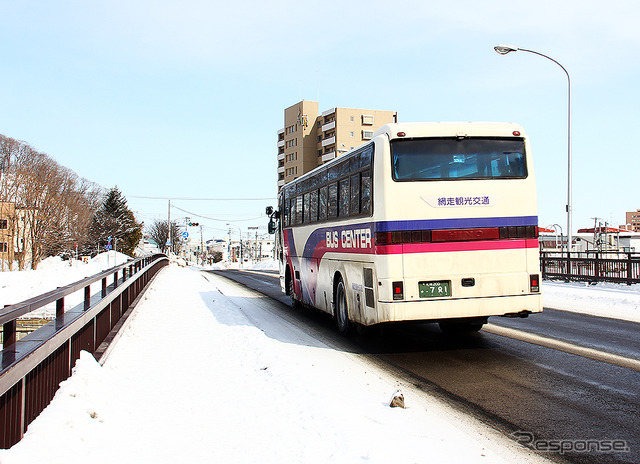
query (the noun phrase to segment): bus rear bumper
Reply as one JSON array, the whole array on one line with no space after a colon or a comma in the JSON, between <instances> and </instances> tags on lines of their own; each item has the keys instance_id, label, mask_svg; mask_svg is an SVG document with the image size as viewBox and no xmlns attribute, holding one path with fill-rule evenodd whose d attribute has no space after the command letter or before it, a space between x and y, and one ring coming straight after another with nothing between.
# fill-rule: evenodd
<instances>
[{"instance_id":1,"label":"bus rear bumper","mask_svg":"<svg viewBox=\"0 0 640 464\"><path fill-rule=\"evenodd\" d=\"M418 301L388 302L377 302L376 309L367 308L368 311L377 311L377 318L366 318L370 320L377 319L378 323L401 321L432 321L453 318L468 318L498 316L510 316L518 314L542 312L542 297L540 293L523 295L491 297L484 297L457 299L437 299Z\"/></svg>"}]
</instances>

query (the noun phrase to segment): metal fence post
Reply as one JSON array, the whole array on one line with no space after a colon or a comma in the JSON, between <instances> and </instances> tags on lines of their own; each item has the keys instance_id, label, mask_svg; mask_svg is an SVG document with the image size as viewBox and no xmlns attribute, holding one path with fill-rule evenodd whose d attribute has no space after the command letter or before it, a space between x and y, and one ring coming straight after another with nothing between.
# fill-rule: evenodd
<instances>
[{"instance_id":1,"label":"metal fence post","mask_svg":"<svg viewBox=\"0 0 640 464\"><path fill-rule=\"evenodd\" d=\"M84 289L84 309L86 310L90 307L91 293L90 289L90 285L87 285Z\"/></svg>"},{"instance_id":2,"label":"metal fence post","mask_svg":"<svg viewBox=\"0 0 640 464\"><path fill-rule=\"evenodd\" d=\"M56 300L56 318L62 317L64 314L64 297L60 298L61 299Z\"/></svg>"}]
</instances>

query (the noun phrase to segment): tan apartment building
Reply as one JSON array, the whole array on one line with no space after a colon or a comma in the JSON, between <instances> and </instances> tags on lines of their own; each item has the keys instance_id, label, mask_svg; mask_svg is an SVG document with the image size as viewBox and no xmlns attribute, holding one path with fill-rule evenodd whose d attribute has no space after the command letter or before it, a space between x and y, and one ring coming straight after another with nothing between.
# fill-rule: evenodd
<instances>
[{"instance_id":1,"label":"tan apartment building","mask_svg":"<svg viewBox=\"0 0 640 464\"><path fill-rule=\"evenodd\" d=\"M284 127L278 131L278 189L301 175L370 140L377 129L386 124L397 122L397 112L391 111L344 108L332 108L319 114L318 102L302 101L284 110Z\"/></svg>"}]
</instances>

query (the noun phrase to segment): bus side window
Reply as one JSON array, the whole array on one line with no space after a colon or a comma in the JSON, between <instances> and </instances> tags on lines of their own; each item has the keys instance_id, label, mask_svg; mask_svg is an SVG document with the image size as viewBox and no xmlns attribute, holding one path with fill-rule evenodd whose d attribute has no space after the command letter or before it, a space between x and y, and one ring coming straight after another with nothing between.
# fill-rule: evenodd
<instances>
[{"instance_id":1,"label":"bus side window","mask_svg":"<svg viewBox=\"0 0 640 464\"><path fill-rule=\"evenodd\" d=\"M339 197L338 214L340 216L348 216L350 209L349 210L350 200L349 177L342 179L339 183L339 189L338 193Z\"/></svg>"},{"instance_id":2,"label":"bus side window","mask_svg":"<svg viewBox=\"0 0 640 464\"><path fill-rule=\"evenodd\" d=\"M351 176L351 186L350 209L350 215L356 215L360 213L360 172Z\"/></svg>"},{"instance_id":3,"label":"bus side window","mask_svg":"<svg viewBox=\"0 0 640 464\"><path fill-rule=\"evenodd\" d=\"M318 220L318 190L313 190L310 194L310 222L314 222Z\"/></svg>"},{"instance_id":4,"label":"bus side window","mask_svg":"<svg viewBox=\"0 0 640 464\"><path fill-rule=\"evenodd\" d=\"M361 184L361 213L369 215L371 212L371 180L370 171L367 170L362 173Z\"/></svg>"},{"instance_id":5,"label":"bus side window","mask_svg":"<svg viewBox=\"0 0 640 464\"><path fill-rule=\"evenodd\" d=\"M303 223L307 223L311 222L311 218L310 214L311 208L311 194L309 193L305 193L304 195L303 206Z\"/></svg>"},{"instance_id":6,"label":"bus side window","mask_svg":"<svg viewBox=\"0 0 640 464\"><path fill-rule=\"evenodd\" d=\"M297 225L302 224L303 220L303 197L304 196L300 195L296 197L296 222L295 222Z\"/></svg>"},{"instance_id":7,"label":"bus side window","mask_svg":"<svg viewBox=\"0 0 640 464\"><path fill-rule=\"evenodd\" d=\"M327 212L329 218L333 218L337 217L338 213L338 183L334 182L328 185L328 203Z\"/></svg>"},{"instance_id":8,"label":"bus side window","mask_svg":"<svg viewBox=\"0 0 640 464\"><path fill-rule=\"evenodd\" d=\"M319 206L318 217L320 221L326 220L328 216L328 186L325 186L319 189Z\"/></svg>"},{"instance_id":9,"label":"bus side window","mask_svg":"<svg viewBox=\"0 0 640 464\"><path fill-rule=\"evenodd\" d=\"M287 227L290 225L290 201L289 199L285 199L283 208L284 214L284 226Z\"/></svg>"}]
</instances>

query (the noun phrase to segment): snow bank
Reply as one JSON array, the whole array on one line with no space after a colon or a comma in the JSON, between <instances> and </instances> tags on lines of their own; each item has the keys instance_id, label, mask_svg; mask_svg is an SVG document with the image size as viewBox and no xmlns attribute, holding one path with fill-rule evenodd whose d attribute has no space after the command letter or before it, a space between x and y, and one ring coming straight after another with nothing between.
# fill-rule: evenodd
<instances>
[{"instance_id":1,"label":"snow bank","mask_svg":"<svg viewBox=\"0 0 640 464\"><path fill-rule=\"evenodd\" d=\"M5 272L0 272L0 307L21 302L27 299L83 279L120 264L124 263L131 258L124 254L111 251L107 253L101 253L87 263L77 260L63 261L58 256L47 258L40 263L37 270L32 270ZM30 314L29 317L52 317L55 313L55 302ZM65 298L65 306L70 307L81 302L83 297L82 291ZM100 282L92 286L92 292L99 288Z\"/></svg>"},{"instance_id":2,"label":"snow bank","mask_svg":"<svg viewBox=\"0 0 640 464\"><path fill-rule=\"evenodd\" d=\"M279 269L279 265L277 261L273 260L266 260L252 265L247 269L254 270L274 270L278 271Z\"/></svg>"},{"instance_id":3,"label":"snow bank","mask_svg":"<svg viewBox=\"0 0 640 464\"><path fill-rule=\"evenodd\" d=\"M625 285L609 283L599 283L595 286L582 283L571 283L544 281L541 288L544 307L549 308L631 321L640 322L640 285Z\"/></svg>"}]
</instances>

